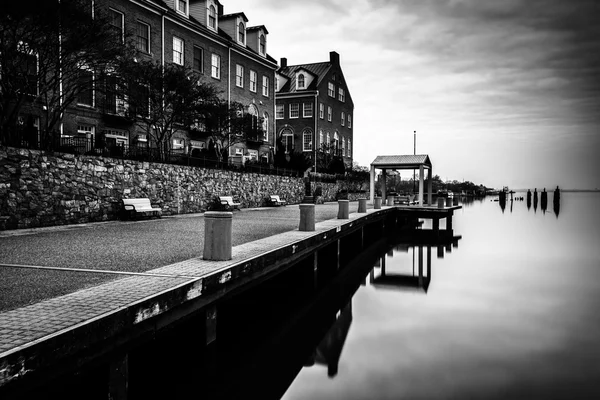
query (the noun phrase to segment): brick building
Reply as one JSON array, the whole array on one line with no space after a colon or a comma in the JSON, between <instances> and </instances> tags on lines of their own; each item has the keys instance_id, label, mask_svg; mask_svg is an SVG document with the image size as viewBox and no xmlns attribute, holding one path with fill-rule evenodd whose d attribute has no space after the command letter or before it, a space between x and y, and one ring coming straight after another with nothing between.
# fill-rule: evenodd
<instances>
[{"instance_id":1,"label":"brick building","mask_svg":"<svg viewBox=\"0 0 600 400\"><path fill-rule=\"evenodd\" d=\"M276 73L276 133L281 139L286 152L301 151L310 159L314 161L316 151L342 157L347 168L352 166L353 122L354 105L340 65L339 54L332 50L329 61L309 64L288 65L286 57L281 59L280 66Z\"/></svg>"},{"instance_id":2,"label":"brick building","mask_svg":"<svg viewBox=\"0 0 600 400\"><path fill-rule=\"evenodd\" d=\"M140 59L157 61L163 64L174 63L191 67L204 76L206 82L215 84L225 98L231 102L237 101L245 105L249 113L263 118L264 137L237 144L230 151L230 160L241 161L242 157L269 162L274 144L275 118L275 102L274 87L277 62L267 54L268 32L264 26L250 26L244 13L224 14L223 4L216 0L105 0L94 4L107 10L114 27L133 39L138 52L134 56ZM130 145L134 142L147 142L148 138L139 128L123 115L128 102L116 93L110 96L94 92L94 76L90 71L90 90L83 95L68 109L62 121L61 132L62 137L85 137L94 143L100 136L109 144ZM208 138L200 133L181 130L174 134L171 145L172 149L184 153L207 147ZM39 126L39 117L33 113L27 117Z\"/></svg>"}]
</instances>

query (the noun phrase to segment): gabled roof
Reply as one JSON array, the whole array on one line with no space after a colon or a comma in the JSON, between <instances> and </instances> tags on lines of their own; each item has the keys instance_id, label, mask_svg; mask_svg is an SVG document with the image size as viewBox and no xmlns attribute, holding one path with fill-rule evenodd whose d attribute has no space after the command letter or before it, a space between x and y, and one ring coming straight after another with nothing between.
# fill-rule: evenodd
<instances>
[{"instance_id":1,"label":"gabled roof","mask_svg":"<svg viewBox=\"0 0 600 400\"><path fill-rule=\"evenodd\" d=\"M265 26L263 25L259 25L257 26L247 27L246 30L249 31L257 30L262 29L267 34L269 33Z\"/></svg>"},{"instance_id":2,"label":"gabled roof","mask_svg":"<svg viewBox=\"0 0 600 400\"><path fill-rule=\"evenodd\" d=\"M404 169L409 169L418 168L422 165L426 167L432 168L432 164L430 160L428 155L385 155L381 156L377 156L375 160L370 165L379 168Z\"/></svg>"},{"instance_id":3,"label":"gabled roof","mask_svg":"<svg viewBox=\"0 0 600 400\"><path fill-rule=\"evenodd\" d=\"M244 13L242 12L237 12L239 13L235 13L227 14L219 16L219 20L229 19L234 18L241 16L245 22L248 22L248 20Z\"/></svg>"},{"instance_id":4,"label":"gabled roof","mask_svg":"<svg viewBox=\"0 0 600 400\"><path fill-rule=\"evenodd\" d=\"M316 89L332 66L331 62L323 62L321 63L305 64L289 66L282 68L277 71L280 74L290 78L294 77L296 72L302 69L307 71L317 77L305 90L312 90ZM291 79L279 90L282 92L291 92L296 91L296 79Z\"/></svg>"}]
</instances>

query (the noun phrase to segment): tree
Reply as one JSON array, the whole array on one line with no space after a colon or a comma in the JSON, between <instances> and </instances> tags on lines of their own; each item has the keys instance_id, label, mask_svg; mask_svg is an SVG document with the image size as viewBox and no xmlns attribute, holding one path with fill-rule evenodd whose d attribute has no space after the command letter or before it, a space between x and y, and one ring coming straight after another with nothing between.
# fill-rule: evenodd
<instances>
[{"instance_id":1,"label":"tree","mask_svg":"<svg viewBox=\"0 0 600 400\"><path fill-rule=\"evenodd\" d=\"M163 66L159 62L146 61L124 60L118 68L117 90L126 94L124 101L127 105L126 116L147 133L150 142L156 144L161 159L165 158L172 148L172 138L178 130L188 130L204 122L203 116L210 112L217 96L218 92L212 84L203 82L201 77L189 68L170 63Z\"/></svg>"},{"instance_id":2,"label":"tree","mask_svg":"<svg viewBox=\"0 0 600 400\"><path fill-rule=\"evenodd\" d=\"M17 127L18 116L25 104L39 104L44 116L41 128L43 141L48 138L48 133L56 129L66 111L77 99L93 101L92 91L94 83L100 80L102 76L115 67L117 62L131 53L122 33L109 23L108 14L100 7L91 8L91 2L83 0L45 0L36 2L14 1L1 2L0 11L0 138L5 137Z\"/></svg>"},{"instance_id":3,"label":"tree","mask_svg":"<svg viewBox=\"0 0 600 400\"><path fill-rule=\"evenodd\" d=\"M264 136L264 132L262 126L262 119L247 112L247 108L242 104L238 102L229 102L214 96L207 102L199 105L196 116L200 130L206 133L215 146L215 151L218 158L221 162L229 153L229 149L236 144L245 142L249 139L258 140Z\"/></svg>"}]
</instances>

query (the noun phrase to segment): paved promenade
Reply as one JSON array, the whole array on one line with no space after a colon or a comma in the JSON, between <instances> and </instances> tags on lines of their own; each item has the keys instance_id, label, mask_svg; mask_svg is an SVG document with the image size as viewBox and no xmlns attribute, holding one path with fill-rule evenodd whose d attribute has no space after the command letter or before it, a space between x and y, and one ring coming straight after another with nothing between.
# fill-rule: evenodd
<instances>
[{"instance_id":1,"label":"paved promenade","mask_svg":"<svg viewBox=\"0 0 600 400\"><path fill-rule=\"evenodd\" d=\"M153 276L155 281L160 277L156 271L148 271L187 260L202 257L204 238L204 214L189 214L141 221L116 221L59 227L5 231L0 231L0 313L98 285L108 281L130 277ZM278 234L298 229L300 211L298 205L290 205L285 207L245 209L233 213L232 243L234 247ZM338 203L327 203L316 207L316 222L337 218ZM356 212L359 202L350 202L350 212ZM175 278L166 276L167 281Z\"/></svg>"}]
</instances>

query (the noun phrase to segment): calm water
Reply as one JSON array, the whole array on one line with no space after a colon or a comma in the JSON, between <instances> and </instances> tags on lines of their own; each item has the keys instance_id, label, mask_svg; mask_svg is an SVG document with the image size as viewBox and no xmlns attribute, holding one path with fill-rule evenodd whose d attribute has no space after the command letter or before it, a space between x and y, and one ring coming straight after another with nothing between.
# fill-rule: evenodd
<instances>
[{"instance_id":1,"label":"calm water","mask_svg":"<svg viewBox=\"0 0 600 400\"><path fill-rule=\"evenodd\" d=\"M559 217L552 211L552 193L549 193L549 211L528 209L525 201L507 202L504 212L499 204L488 199L467 204L453 218L455 234L463 236L457 246L440 254L436 248L431 249L429 287L406 290L406 280L397 280L387 285L378 284L383 275L393 277L418 275L419 250L402 246L384 256L385 268L375 267L340 316L352 314L337 370L329 378L327 367L318 362L302 368L284 396L285 400L302 399L528 398L600 398L600 211L600 193L562 193ZM427 274L427 250L423 249L425 279Z\"/></svg>"}]
</instances>

